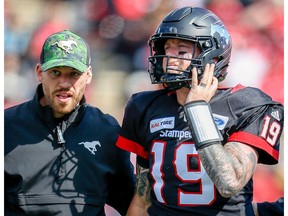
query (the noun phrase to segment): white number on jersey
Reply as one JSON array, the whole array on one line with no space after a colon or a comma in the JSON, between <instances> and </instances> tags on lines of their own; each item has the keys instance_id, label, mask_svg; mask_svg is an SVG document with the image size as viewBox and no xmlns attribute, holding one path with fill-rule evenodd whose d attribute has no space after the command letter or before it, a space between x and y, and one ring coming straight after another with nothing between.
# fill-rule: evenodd
<instances>
[{"instance_id":1,"label":"white number on jersey","mask_svg":"<svg viewBox=\"0 0 288 216\"><path fill-rule=\"evenodd\" d=\"M216 190L214 184L206 172L198 156L194 143L181 143L175 148L173 164L174 166L174 172L180 181L187 183L187 182L194 183L200 183L200 192L189 192L178 188L178 205L181 206L210 205L216 198ZM163 179L164 175L162 168L164 160L164 155L166 147L166 142L157 141L153 143L151 152L154 158L154 163L152 166L152 176L155 182L152 186L157 199L159 202L165 204L166 202L165 198L162 191L165 183ZM196 170L189 169L189 158L193 156L194 157L198 157L198 169Z\"/></svg>"}]
</instances>

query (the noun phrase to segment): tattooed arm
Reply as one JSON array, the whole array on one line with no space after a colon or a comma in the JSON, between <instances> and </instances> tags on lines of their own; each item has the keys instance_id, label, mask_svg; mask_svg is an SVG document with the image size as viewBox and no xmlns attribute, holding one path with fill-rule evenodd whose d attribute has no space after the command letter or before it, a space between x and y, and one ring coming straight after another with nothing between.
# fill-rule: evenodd
<instances>
[{"instance_id":1,"label":"tattooed arm","mask_svg":"<svg viewBox=\"0 0 288 216\"><path fill-rule=\"evenodd\" d=\"M148 216L147 210L148 208L151 204L150 195L151 187L148 181L147 176L149 171L150 170L142 167L137 163L136 166L136 178L137 176L136 183L136 189L135 193L128 210L127 216L136 216L134 215L141 216Z\"/></svg>"},{"instance_id":2,"label":"tattooed arm","mask_svg":"<svg viewBox=\"0 0 288 216\"><path fill-rule=\"evenodd\" d=\"M230 197L234 195L242 189L247 183L251 178L255 170L258 158L257 151L252 147L242 143L236 142L230 142L224 145L226 146L218 145L212 145L202 149L198 150L199 155L202 163L205 169L209 176L216 186L220 194L224 197Z\"/></svg>"}]
</instances>

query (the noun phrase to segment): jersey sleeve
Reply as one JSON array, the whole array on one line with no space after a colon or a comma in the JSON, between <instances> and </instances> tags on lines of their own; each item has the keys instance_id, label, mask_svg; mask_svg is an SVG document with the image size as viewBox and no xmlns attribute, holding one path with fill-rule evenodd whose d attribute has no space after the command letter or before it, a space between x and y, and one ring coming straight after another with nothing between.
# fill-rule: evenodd
<instances>
[{"instance_id":1,"label":"jersey sleeve","mask_svg":"<svg viewBox=\"0 0 288 216\"><path fill-rule=\"evenodd\" d=\"M237 117L237 130L231 134L227 142L241 142L250 145L254 147L258 150L259 156L258 163L269 164L277 164L279 156L279 152L280 140L283 128L284 116L284 110L282 105L278 103L271 100L271 98L261 91L257 89L253 88L248 88L239 94L236 98L242 98L235 100L231 99L230 106L234 113Z\"/></svg>"},{"instance_id":2,"label":"jersey sleeve","mask_svg":"<svg viewBox=\"0 0 288 216\"><path fill-rule=\"evenodd\" d=\"M143 114L143 108L140 104L136 102L138 99L138 95L133 95L128 101L126 105L123 119L121 131L117 141L117 146L120 148L125 150L136 154L138 159L138 157L140 157L145 160L148 159L148 151L146 147L144 146L141 131L143 131L144 124L142 123L141 125L141 117Z\"/></svg>"}]
</instances>

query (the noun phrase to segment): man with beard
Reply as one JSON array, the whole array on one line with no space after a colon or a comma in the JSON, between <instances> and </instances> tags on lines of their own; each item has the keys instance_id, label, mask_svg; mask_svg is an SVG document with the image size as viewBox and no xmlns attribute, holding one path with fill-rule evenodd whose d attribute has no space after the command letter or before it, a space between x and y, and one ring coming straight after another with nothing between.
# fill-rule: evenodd
<instances>
[{"instance_id":1,"label":"man with beard","mask_svg":"<svg viewBox=\"0 0 288 216\"><path fill-rule=\"evenodd\" d=\"M92 81L92 69L90 63L90 54L88 45L81 37L67 30L51 35L46 39L41 52L40 60L35 69L36 75L40 83L32 100L5 110L5 215L63 215L67 216L72 215L105 215L104 205L108 204L117 210L121 215L125 215L134 192L134 180L133 167L130 161L130 154L115 147L120 127L115 118L86 103L84 94L86 86Z\"/></svg>"}]
</instances>

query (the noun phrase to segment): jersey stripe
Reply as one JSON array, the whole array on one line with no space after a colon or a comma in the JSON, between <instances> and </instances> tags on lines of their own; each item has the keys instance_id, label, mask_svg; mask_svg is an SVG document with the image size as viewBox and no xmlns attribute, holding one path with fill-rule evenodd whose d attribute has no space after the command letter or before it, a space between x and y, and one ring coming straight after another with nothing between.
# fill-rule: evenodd
<instances>
[{"instance_id":1,"label":"jersey stripe","mask_svg":"<svg viewBox=\"0 0 288 216\"><path fill-rule=\"evenodd\" d=\"M243 131L239 131L232 134L228 141L229 142L233 142L231 141L245 143L258 148L261 149L266 152L270 155L275 159L275 163L277 163L279 156L279 151L275 150L270 144L261 138L257 136Z\"/></svg>"},{"instance_id":2,"label":"jersey stripe","mask_svg":"<svg viewBox=\"0 0 288 216\"><path fill-rule=\"evenodd\" d=\"M116 146L117 146L122 149L127 151L132 152L140 156L145 159L148 159L148 153L142 146L137 143L127 139L121 136L119 136L117 141Z\"/></svg>"}]
</instances>

